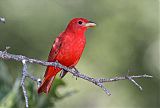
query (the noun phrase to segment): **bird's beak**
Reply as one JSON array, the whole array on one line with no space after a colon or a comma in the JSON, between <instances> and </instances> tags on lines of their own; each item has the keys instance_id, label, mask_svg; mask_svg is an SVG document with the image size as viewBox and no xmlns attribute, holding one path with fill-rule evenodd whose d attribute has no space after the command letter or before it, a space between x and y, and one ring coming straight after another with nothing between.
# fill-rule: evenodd
<instances>
[{"instance_id":1,"label":"bird's beak","mask_svg":"<svg viewBox=\"0 0 160 108\"><path fill-rule=\"evenodd\" d=\"M92 27L96 26L96 23L95 23L91 21L90 21L84 25L87 27Z\"/></svg>"}]
</instances>

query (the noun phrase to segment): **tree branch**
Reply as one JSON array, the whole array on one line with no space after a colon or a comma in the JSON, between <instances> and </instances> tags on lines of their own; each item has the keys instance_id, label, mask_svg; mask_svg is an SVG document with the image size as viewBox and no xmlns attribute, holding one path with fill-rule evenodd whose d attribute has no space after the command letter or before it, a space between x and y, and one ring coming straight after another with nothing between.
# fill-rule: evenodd
<instances>
[{"instance_id":1,"label":"tree branch","mask_svg":"<svg viewBox=\"0 0 160 108\"><path fill-rule=\"evenodd\" d=\"M28 102L28 98L25 86L24 84L26 77L30 78L32 80L37 82L38 86L41 84L41 79L38 79L32 75L28 73L27 68L27 63L37 64L45 66L53 66L58 67L69 72L78 78L80 78L84 80L86 80L96 85L102 89L106 94L111 95L110 91L103 85L103 83L110 82L112 82L122 80L128 80L132 82L138 87L139 87L140 90L142 90L142 87L133 79L140 78L151 78L152 76L144 74L145 75L130 76L128 75L120 77L106 78L93 78L88 76L81 73L75 68L71 68L64 66L57 61L55 62L48 62L40 60L29 58L25 56L21 55L17 55L11 54L7 52L7 47L5 51L0 51L0 57L1 59L12 60L22 62L23 66L22 71L22 77L21 84L23 91L23 93L25 98L26 108L28 108L29 107Z\"/></svg>"},{"instance_id":2,"label":"tree branch","mask_svg":"<svg viewBox=\"0 0 160 108\"><path fill-rule=\"evenodd\" d=\"M21 84L23 91L24 96L26 105L26 108L30 107L28 105L28 99L27 92L25 86L25 81L27 74L27 65L25 60L22 60L23 67L22 70L22 75Z\"/></svg>"}]
</instances>

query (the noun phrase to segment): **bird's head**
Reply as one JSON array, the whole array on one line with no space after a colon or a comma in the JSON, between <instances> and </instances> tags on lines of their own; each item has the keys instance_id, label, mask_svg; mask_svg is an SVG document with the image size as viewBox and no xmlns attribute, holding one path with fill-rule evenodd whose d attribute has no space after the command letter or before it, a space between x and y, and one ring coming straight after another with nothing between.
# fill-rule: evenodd
<instances>
[{"instance_id":1,"label":"bird's head","mask_svg":"<svg viewBox=\"0 0 160 108\"><path fill-rule=\"evenodd\" d=\"M73 18L69 23L66 29L68 31L69 31L77 33L84 33L87 29L87 28L96 26L96 24L95 23L84 18Z\"/></svg>"}]
</instances>

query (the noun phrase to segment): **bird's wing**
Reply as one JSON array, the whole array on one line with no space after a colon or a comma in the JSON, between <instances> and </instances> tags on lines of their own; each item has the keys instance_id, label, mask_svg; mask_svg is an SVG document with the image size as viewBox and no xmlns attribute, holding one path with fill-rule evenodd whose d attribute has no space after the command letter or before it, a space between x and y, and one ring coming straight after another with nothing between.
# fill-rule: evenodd
<instances>
[{"instance_id":1,"label":"bird's wing","mask_svg":"<svg viewBox=\"0 0 160 108\"><path fill-rule=\"evenodd\" d=\"M50 51L48 58L48 62L52 62L56 61L56 56L57 56L62 44L62 40L63 34L62 32L55 40ZM47 77L47 75L50 75L50 72L55 72L54 68L55 69L53 66L47 66L47 67L44 77Z\"/></svg>"},{"instance_id":2,"label":"bird's wing","mask_svg":"<svg viewBox=\"0 0 160 108\"><path fill-rule=\"evenodd\" d=\"M55 40L53 44L48 57L48 61L50 62L57 61L55 59L61 47L62 43L62 41L63 33L61 33Z\"/></svg>"}]
</instances>

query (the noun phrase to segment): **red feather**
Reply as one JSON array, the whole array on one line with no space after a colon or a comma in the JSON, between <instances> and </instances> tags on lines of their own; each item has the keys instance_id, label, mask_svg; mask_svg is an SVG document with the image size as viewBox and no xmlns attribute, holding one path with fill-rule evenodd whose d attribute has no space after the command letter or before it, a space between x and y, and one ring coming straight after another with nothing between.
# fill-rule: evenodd
<instances>
[{"instance_id":1,"label":"red feather","mask_svg":"<svg viewBox=\"0 0 160 108\"><path fill-rule=\"evenodd\" d=\"M48 61L51 62L57 61L63 65L67 66L68 67L74 67L77 63L79 60L81 56L86 43L85 34L84 34L88 27L94 26L96 24L90 22L86 19L82 18L75 18L71 20L67 27L65 31L60 34L56 39L53 45L48 58ZM50 66L48 66L45 73L43 82L42 83L38 90L38 94L39 93L43 92L48 93L51 87L51 85L57 73L61 71L61 69L56 67Z\"/></svg>"}]
</instances>

